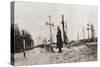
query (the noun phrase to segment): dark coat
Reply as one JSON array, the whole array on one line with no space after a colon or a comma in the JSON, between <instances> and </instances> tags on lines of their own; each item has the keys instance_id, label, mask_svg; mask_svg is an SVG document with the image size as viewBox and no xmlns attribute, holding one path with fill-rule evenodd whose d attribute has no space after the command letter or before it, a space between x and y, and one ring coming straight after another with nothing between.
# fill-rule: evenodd
<instances>
[{"instance_id":1,"label":"dark coat","mask_svg":"<svg viewBox=\"0 0 100 67\"><path fill-rule=\"evenodd\" d=\"M61 31L59 27L58 26L57 34L56 38L57 36L57 48L62 48L63 46L61 34Z\"/></svg>"}]
</instances>

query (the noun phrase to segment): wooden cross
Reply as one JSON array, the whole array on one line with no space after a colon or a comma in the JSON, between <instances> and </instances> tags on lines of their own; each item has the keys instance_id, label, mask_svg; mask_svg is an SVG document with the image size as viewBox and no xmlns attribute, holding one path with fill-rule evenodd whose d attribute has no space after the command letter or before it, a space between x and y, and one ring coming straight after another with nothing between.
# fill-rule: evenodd
<instances>
[{"instance_id":1,"label":"wooden cross","mask_svg":"<svg viewBox=\"0 0 100 67\"><path fill-rule=\"evenodd\" d=\"M49 25L50 29L50 39L51 51L54 52L53 50L52 43L52 28L50 28L54 26L55 25L51 23L51 16L49 16L49 22L46 22L46 25Z\"/></svg>"}]
</instances>

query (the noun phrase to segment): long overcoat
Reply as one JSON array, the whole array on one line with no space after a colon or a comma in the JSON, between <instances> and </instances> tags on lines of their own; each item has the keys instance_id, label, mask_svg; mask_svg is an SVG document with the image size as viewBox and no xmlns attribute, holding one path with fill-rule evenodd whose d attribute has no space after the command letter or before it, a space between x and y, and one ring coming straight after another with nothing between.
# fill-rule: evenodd
<instances>
[{"instance_id":1,"label":"long overcoat","mask_svg":"<svg viewBox=\"0 0 100 67\"><path fill-rule=\"evenodd\" d=\"M61 34L61 31L59 27L58 26L57 33L57 37L56 35L57 39L57 48L62 48L63 46Z\"/></svg>"}]
</instances>

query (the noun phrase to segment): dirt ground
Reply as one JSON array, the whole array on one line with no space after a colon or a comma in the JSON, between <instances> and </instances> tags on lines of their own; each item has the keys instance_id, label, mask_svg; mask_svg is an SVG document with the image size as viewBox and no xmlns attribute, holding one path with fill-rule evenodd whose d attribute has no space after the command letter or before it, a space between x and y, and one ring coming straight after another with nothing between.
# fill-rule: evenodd
<instances>
[{"instance_id":1,"label":"dirt ground","mask_svg":"<svg viewBox=\"0 0 100 67\"><path fill-rule=\"evenodd\" d=\"M87 46L89 45L80 45L82 46L72 47L70 49L68 48L64 48L62 49L62 53L58 53L58 51L55 47L54 49L55 53L49 52L47 52L44 48L40 49L42 48L37 48L27 51L26 52L26 58L24 58L23 53L19 53L15 54L15 65L25 65L40 64L49 64L60 63L64 63L77 62L81 62L92 61L96 61L97 59L97 46L95 45L90 46L92 45Z\"/></svg>"}]
</instances>

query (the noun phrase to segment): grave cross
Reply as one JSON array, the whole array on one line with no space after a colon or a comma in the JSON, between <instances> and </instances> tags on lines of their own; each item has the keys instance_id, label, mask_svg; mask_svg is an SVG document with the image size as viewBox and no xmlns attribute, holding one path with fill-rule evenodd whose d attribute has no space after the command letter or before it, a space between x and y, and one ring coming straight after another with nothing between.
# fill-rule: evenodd
<instances>
[{"instance_id":1,"label":"grave cross","mask_svg":"<svg viewBox=\"0 0 100 67\"><path fill-rule=\"evenodd\" d=\"M25 42L26 36L25 38L25 33L26 32L22 31L22 36L21 37L23 41L23 51L24 59L26 56L25 49L26 47L25 46Z\"/></svg>"},{"instance_id":2,"label":"grave cross","mask_svg":"<svg viewBox=\"0 0 100 67\"><path fill-rule=\"evenodd\" d=\"M52 28L50 28L54 26L55 25L51 23L51 16L47 16L49 17L49 22L46 22L46 25L49 25L50 29L50 44L51 52L54 52L52 45Z\"/></svg>"}]
</instances>

